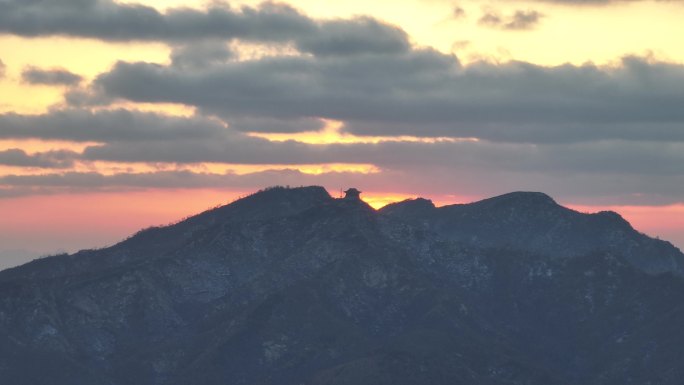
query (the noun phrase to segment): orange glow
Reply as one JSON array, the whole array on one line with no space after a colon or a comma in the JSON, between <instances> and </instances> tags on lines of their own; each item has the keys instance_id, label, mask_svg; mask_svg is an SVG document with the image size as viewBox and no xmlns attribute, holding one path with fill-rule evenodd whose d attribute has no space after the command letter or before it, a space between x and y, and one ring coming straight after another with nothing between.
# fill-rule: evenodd
<instances>
[{"instance_id":1,"label":"orange glow","mask_svg":"<svg viewBox=\"0 0 684 385\"><path fill-rule=\"evenodd\" d=\"M45 253L57 252L53 245L61 245L62 250L71 252L83 248L101 247L112 244L143 228L153 225L161 225L175 222L186 216L196 214L214 206L229 203L246 192L232 190L196 189L198 190L155 190L121 193L71 194L0 199L0 243L3 249L25 248L29 244L36 252Z\"/></svg>"},{"instance_id":2,"label":"orange glow","mask_svg":"<svg viewBox=\"0 0 684 385\"><path fill-rule=\"evenodd\" d=\"M62 100L63 89L59 87L51 87L29 86L11 79L0 81L0 113L5 113L12 112L20 114L37 114L45 112L48 107L61 102Z\"/></svg>"},{"instance_id":3,"label":"orange glow","mask_svg":"<svg viewBox=\"0 0 684 385\"><path fill-rule=\"evenodd\" d=\"M2 249L21 249L29 247L36 253L72 252L82 248L102 247L113 244L143 228L155 225L162 225L175 222L189 215L194 215L214 206L226 204L254 190L220 189L153 189L142 191L66 194L0 199L0 244ZM571 208L584 212L594 212L604 210L613 210L624 216L638 230L653 236L657 236L672 242L680 247L684 246L684 203L666 206L590 206L572 205ZM377 209L390 203L418 197L414 194L373 191L364 191L362 197L368 204ZM472 197L450 195L428 196L437 206L474 201ZM339 196L334 189L328 189L332 196Z\"/></svg>"},{"instance_id":4,"label":"orange glow","mask_svg":"<svg viewBox=\"0 0 684 385\"><path fill-rule=\"evenodd\" d=\"M255 165L233 164L220 164L205 163L196 165L190 165L185 169L198 172L208 172L221 174L230 173L241 175L258 172L274 170L296 170L304 174L317 175L333 172L339 172L369 174L377 173L381 170L371 164L356 164L336 163L324 164L302 165L279 165L275 164Z\"/></svg>"},{"instance_id":5,"label":"orange glow","mask_svg":"<svg viewBox=\"0 0 684 385\"><path fill-rule=\"evenodd\" d=\"M231 50L236 53L237 61L246 61L257 60L268 57L296 56L300 55L299 51L291 44L266 45L259 43L253 43L242 41L238 42L233 42L231 45Z\"/></svg>"},{"instance_id":6,"label":"orange glow","mask_svg":"<svg viewBox=\"0 0 684 385\"><path fill-rule=\"evenodd\" d=\"M242 175L259 172L277 170L296 170L304 174L317 175L330 172L343 172L367 174L376 173L380 170L373 165L367 164L346 164L342 163L311 165L279 165L275 164L251 165L237 164L207 163L185 164L180 165L173 163L145 163L141 162L131 163L124 163L97 161L96 162L84 163L76 166L73 170L84 172L97 172L107 175L111 175L124 172L131 173L137 173L167 171L188 171L197 173L228 174Z\"/></svg>"},{"instance_id":7,"label":"orange glow","mask_svg":"<svg viewBox=\"0 0 684 385\"><path fill-rule=\"evenodd\" d=\"M46 173L46 169L38 167L9 166L4 165L0 165L0 176L15 175L23 176L32 175L40 175ZM62 170L51 170L47 172L58 171L64 171Z\"/></svg>"},{"instance_id":8,"label":"orange glow","mask_svg":"<svg viewBox=\"0 0 684 385\"><path fill-rule=\"evenodd\" d=\"M211 163L179 164L162 162L156 163L137 162L127 163L100 161L78 161L66 170L55 170L36 167L20 167L0 165L0 175L38 175L47 173L67 171L72 172L96 172L106 176L122 173L147 173L169 171L185 171L197 173L208 173L222 175L232 174L239 175L268 171L281 170L295 170L307 175L320 175L325 173L338 172L364 174L380 173L380 169L371 164L350 164L340 163L305 165L282 165L272 164L254 165Z\"/></svg>"},{"instance_id":9,"label":"orange glow","mask_svg":"<svg viewBox=\"0 0 684 385\"><path fill-rule=\"evenodd\" d=\"M131 111L149 112L178 117L192 117L196 112L196 107L181 104L171 103L137 103L126 101L116 101L111 104L106 106L93 108L94 111L111 110L125 109Z\"/></svg>"},{"instance_id":10,"label":"orange glow","mask_svg":"<svg viewBox=\"0 0 684 385\"><path fill-rule=\"evenodd\" d=\"M407 136L361 136L345 133L341 131L344 122L329 120L324 120L325 124L324 130L295 133L249 133L248 135L265 139L276 142L281 142L290 140L310 144L328 144L343 143L347 144L358 143L363 143L374 144L384 142L416 142L429 143L470 141L475 142L480 141L476 138L425 137Z\"/></svg>"},{"instance_id":11,"label":"orange glow","mask_svg":"<svg viewBox=\"0 0 684 385\"><path fill-rule=\"evenodd\" d=\"M372 207L376 209L379 209L389 204L399 202L408 199L412 199L416 198L416 195L401 194L381 193L372 193L363 193L362 199Z\"/></svg>"},{"instance_id":12,"label":"orange glow","mask_svg":"<svg viewBox=\"0 0 684 385\"><path fill-rule=\"evenodd\" d=\"M37 253L52 253L60 251L74 252L79 249L101 247L114 244L141 229L151 226L173 223L187 216L197 214L212 207L225 204L253 192L253 190L219 189L151 189L142 191L59 194L47 196L35 196L0 199L0 244L3 249L21 249L29 246ZM390 203L416 197L416 195L397 193L368 192L363 194L363 199L373 207L378 208ZM440 205L450 203L450 201L437 200L436 204ZM329 189L332 196L337 196L334 191Z\"/></svg>"},{"instance_id":13,"label":"orange glow","mask_svg":"<svg viewBox=\"0 0 684 385\"><path fill-rule=\"evenodd\" d=\"M626 205L616 206L593 206L569 205L569 207L582 212L595 212L605 210L615 211L625 218L634 228L651 236L665 239L684 246L684 213L684 202L679 204L659 206L630 206Z\"/></svg>"},{"instance_id":14,"label":"orange glow","mask_svg":"<svg viewBox=\"0 0 684 385\"><path fill-rule=\"evenodd\" d=\"M425 196L414 194L408 194L385 192L364 192L362 195L362 199L372 207L376 209L379 209L389 204L411 199L415 199L421 197L431 200L435 206L439 207L441 206L476 201L477 199L471 197L451 195Z\"/></svg>"}]
</instances>

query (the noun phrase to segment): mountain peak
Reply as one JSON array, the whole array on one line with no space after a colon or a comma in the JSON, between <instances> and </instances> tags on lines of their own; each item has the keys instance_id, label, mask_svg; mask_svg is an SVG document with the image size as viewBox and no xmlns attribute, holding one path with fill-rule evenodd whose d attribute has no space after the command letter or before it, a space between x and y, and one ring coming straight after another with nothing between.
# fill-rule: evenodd
<instances>
[{"instance_id":1,"label":"mountain peak","mask_svg":"<svg viewBox=\"0 0 684 385\"><path fill-rule=\"evenodd\" d=\"M483 200L476 203L491 203L532 205L536 206L543 205L558 206L557 202L547 194L541 192L523 191L517 191L497 196Z\"/></svg>"},{"instance_id":2,"label":"mountain peak","mask_svg":"<svg viewBox=\"0 0 684 385\"><path fill-rule=\"evenodd\" d=\"M331 201L332 197L328 193L326 189L320 186L295 187L283 186L274 186L263 189L229 204L218 209L218 211L229 211L233 213L237 211L249 210L251 216L262 217L269 217L281 213L285 214L290 213Z\"/></svg>"},{"instance_id":3,"label":"mountain peak","mask_svg":"<svg viewBox=\"0 0 684 385\"><path fill-rule=\"evenodd\" d=\"M629 222L625 219L618 213L614 211L601 211L592 215L600 223L605 226L610 226L610 225L627 230L633 230L633 228Z\"/></svg>"},{"instance_id":4,"label":"mountain peak","mask_svg":"<svg viewBox=\"0 0 684 385\"><path fill-rule=\"evenodd\" d=\"M389 204L379 210L383 214L393 216L410 217L415 218L426 215L431 212L436 208L434 204L431 200L423 198L416 198L414 199L408 199L398 202Z\"/></svg>"},{"instance_id":5,"label":"mountain peak","mask_svg":"<svg viewBox=\"0 0 684 385\"><path fill-rule=\"evenodd\" d=\"M330 196L325 188L321 186L302 186L298 187L282 186L276 185L258 191L240 200L272 198L279 198L306 197L314 199L329 199Z\"/></svg>"}]
</instances>

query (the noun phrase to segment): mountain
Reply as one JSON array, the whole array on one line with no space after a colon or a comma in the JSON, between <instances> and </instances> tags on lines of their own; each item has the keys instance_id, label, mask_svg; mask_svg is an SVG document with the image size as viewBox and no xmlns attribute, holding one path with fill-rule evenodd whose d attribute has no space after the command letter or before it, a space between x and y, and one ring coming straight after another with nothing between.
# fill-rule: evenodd
<instances>
[{"instance_id":1,"label":"mountain","mask_svg":"<svg viewBox=\"0 0 684 385\"><path fill-rule=\"evenodd\" d=\"M0 384L119 385L243 384L247 385L484 384L498 385L609 384L680 384L684 374L684 334L679 330L684 321L684 255L671 244L640 234L616 213L583 214L564 208L542 193L516 192L470 204L436 207L426 198L404 201L376 211L356 197L333 199L322 187L272 188L166 227L146 229L113 247L45 258L0 273Z\"/></svg>"},{"instance_id":2,"label":"mountain","mask_svg":"<svg viewBox=\"0 0 684 385\"><path fill-rule=\"evenodd\" d=\"M594 214L583 214L558 205L551 197L539 192L515 192L469 204L453 205L436 208L430 201L423 199L409 200L389 205L381 210L382 214L414 224L421 223L442 237L479 248L500 248L534 252L558 258L566 258L598 251L619 253L634 266L653 274L670 272L680 275L684 273L680 251L667 242L652 239L634 230L628 222L614 212L605 211Z\"/></svg>"}]
</instances>

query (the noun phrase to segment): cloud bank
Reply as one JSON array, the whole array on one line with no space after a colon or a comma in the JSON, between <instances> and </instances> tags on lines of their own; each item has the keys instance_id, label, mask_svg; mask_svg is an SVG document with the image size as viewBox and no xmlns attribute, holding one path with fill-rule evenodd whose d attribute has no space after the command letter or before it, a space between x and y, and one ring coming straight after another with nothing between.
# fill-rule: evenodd
<instances>
[{"instance_id":1,"label":"cloud bank","mask_svg":"<svg viewBox=\"0 0 684 385\"><path fill-rule=\"evenodd\" d=\"M82 77L67 70L63 69L42 69L34 67L24 68L22 72L22 80L26 83L36 85L57 85L74 86L79 84L83 80Z\"/></svg>"},{"instance_id":2,"label":"cloud bank","mask_svg":"<svg viewBox=\"0 0 684 385\"><path fill-rule=\"evenodd\" d=\"M684 122L684 66L654 61L638 57L626 57L613 67L601 67L590 64L547 67L521 62L494 64L483 62L462 66L456 57L425 49L414 49L401 53L338 57L270 57L256 60L227 62L206 70L142 63L118 63L110 72L100 75L93 86L97 93L107 98L150 103L179 103L198 108L203 114L217 116L229 123L255 119L274 119L292 123L317 118L344 122L346 131L361 135L408 135L430 137L474 137L492 141L530 143L567 143L610 139L662 141L682 141L684 137L681 127ZM297 131L297 124L291 124L286 128L274 128L274 132ZM304 123L298 131L308 131L312 128ZM266 132L269 125L250 130Z\"/></svg>"},{"instance_id":3,"label":"cloud bank","mask_svg":"<svg viewBox=\"0 0 684 385\"><path fill-rule=\"evenodd\" d=\"M27 167L65 169L74 165L74 159L78 158L80 154L69 151L54 151L42 152L29 155L24 151L20 149L9 149L0 152L0 165L20 167Z\"/></svg>"},{"instance_id":4,"label":"cloud bank","mask_svg":"<svg viewBox=\"0 0 684 385\"><path fill-rule=\"evenodd\" d=\"M1 0L0 5L0 32L28 37L43 36L65 36L89 38L107 41L156 41L178 44L208 40L239 40L266 43L293 43L300 51L320 55L344 55L371 52L395 52L405 50L409 47L408 36L399 28L365 16L347 20L314 20L291 6L281 3L265 2L256 7L244 6L237 9L216 2L209 5L206 9L176 8L163 13L151 7L134 4L120 4L110 0Z\"/></svg>"}]
</instances>

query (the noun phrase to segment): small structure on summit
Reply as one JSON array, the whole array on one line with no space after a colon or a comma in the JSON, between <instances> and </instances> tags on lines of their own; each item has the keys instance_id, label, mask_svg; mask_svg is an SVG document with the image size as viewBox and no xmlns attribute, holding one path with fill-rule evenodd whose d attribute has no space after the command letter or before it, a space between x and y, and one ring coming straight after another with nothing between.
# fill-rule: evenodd
<instances>
[{"instance_id":1,"label":"small structure on summit","mask_svg":"<svg viewBox=\"0 0 684 385\"><path fill-rule=\"evenodd\" d=\"M361 192L355 188L350 188L345 191L344 190L345 195L344 199L347 200L360 200L360 196Z\"/></svg>"}]
</instances>

